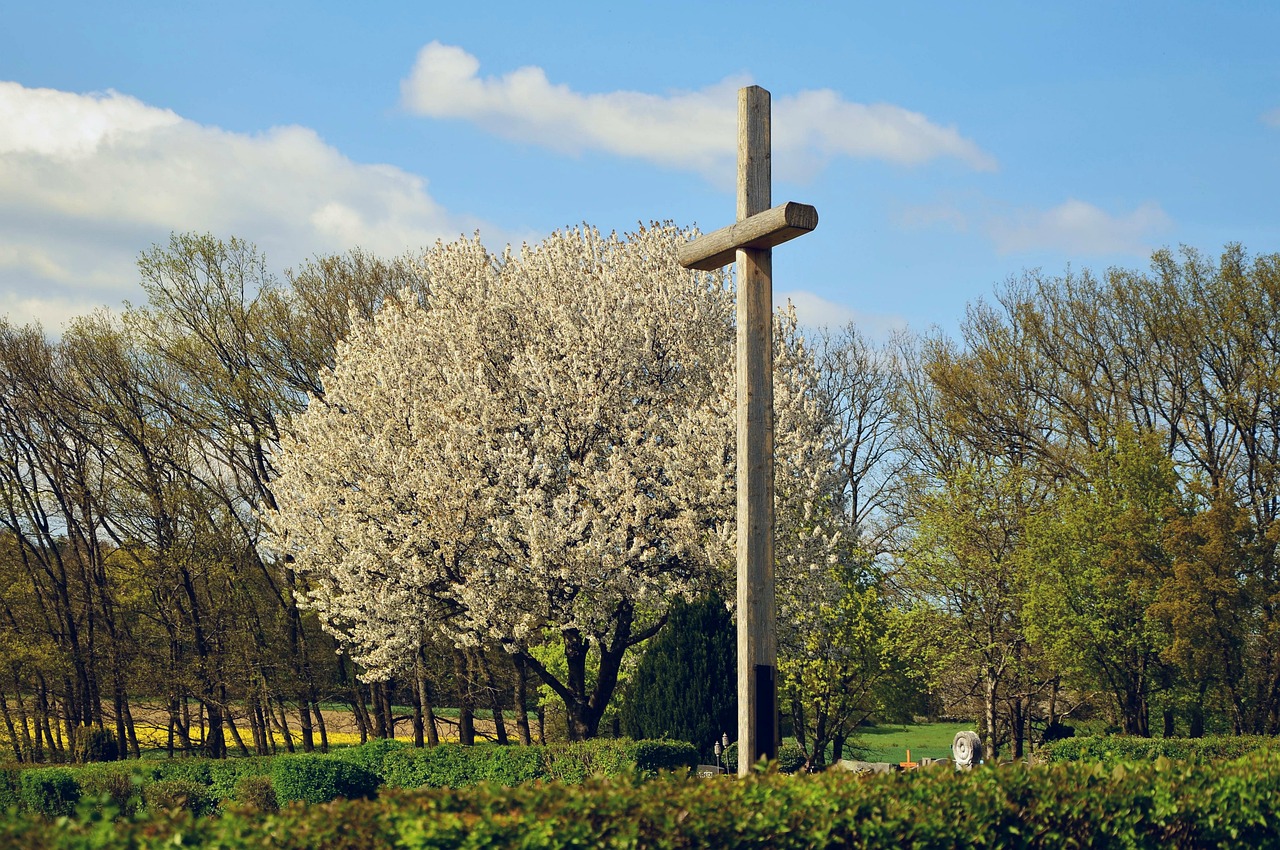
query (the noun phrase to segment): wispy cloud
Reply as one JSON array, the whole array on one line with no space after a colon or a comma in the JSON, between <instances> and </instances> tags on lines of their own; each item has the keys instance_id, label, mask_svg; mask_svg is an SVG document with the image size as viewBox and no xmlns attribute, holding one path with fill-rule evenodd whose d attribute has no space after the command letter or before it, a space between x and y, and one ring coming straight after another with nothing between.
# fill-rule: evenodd
<instances>
[{"instance_id":1,"label":"wispy cloud","mask_svg":"<svg viewBox=\"0 0 1280 850\"><path fill-rule=\"evenodd\" d=\"M1268 126L1280 128L1280 106L1262 113L1261 118L1262 123Z\"/></svg>"},{"instance_id":2,"label":"wispy cloud","mask_svg":"<svg viewBox=\"0 0 1280 850\"><path fill-rule=\"evenodd\" d=\"M789 302L794 306L798 322L802 327L816 330L821 328L838 329L853 323L863 332L876 339L882 339L907 326L906 320L899 316L866 313L805 290L793 290L774 294L775 307L783 307Z\"/></svg>"},{"instance_id":3,"label":"wispy cloud","mask_svg":"<svg viewBox=\"0 0 1280 850\"><path fill-rule=\"evenodd\" d=\"M137 253L175 231L198 230L253 239L276 261L297 262L314 253L339 251L358 246L389 255L475 229L476 222L450 214L430 197L423 179L394 167L354 163L305 127L285 126L250 135L202 125L117 92L79 94L0 82L0 281L0 306L13 322L37 319L54 324L94 306L136 296L134 264Z\"/></svg>"},{"instance_id":4,"label":"wispy cloud","mask_svg":"<svg viewBox=\"0 0 1280 850\"><path fill-rule=\"evenodd\" d=\"M736 152L737 89L751 80L731 77L706 88L660 95L631 91L585 94L551 82L541 67L527 66L500 76L480 77L480 60L460 47L431 42L421 50L408 77L401 82L402 102L409 111L427 117L464 119L504 137L570 153L594 150L698 172L718 181L731 171ZM774 98L773 112L774 172L783 177L809 177L834 157L859 157L912 166L942 158L956 159L976 170L994 170L996 160L953 127L936 125L924 115L892 104L865 104L846 101L835 91L822 89Z\"/></svg>"},{"instance_id":5,"label":"wispy cloud","mask_svg":"<svg viewBox=\"0 0 1280 850\"><path fill-rule=\"evenodd\" d=\"M1142 255L1149 253L1158 235L1168 230L1173 222L1157 203L1145 203L1128 213L1112 214L1092 204L1076 199L1069 199L1063 203L1048 210L1028 210L1015 215L992 217L987 224L987 232L1001 253L1016 253L1045 250L1058 251L1080 256L1125 254Z\"/></svg>"}]
</instances>

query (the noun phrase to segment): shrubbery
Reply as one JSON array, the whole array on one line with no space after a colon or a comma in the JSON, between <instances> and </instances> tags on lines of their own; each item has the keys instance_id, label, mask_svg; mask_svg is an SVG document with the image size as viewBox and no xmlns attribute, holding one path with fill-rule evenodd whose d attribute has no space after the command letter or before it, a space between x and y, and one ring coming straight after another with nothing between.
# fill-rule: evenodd
<instances>
[{"instance_id":1,"label":"shrubbery","mask_svg":"<svg viewBox=\"0 0 1280 850\"><path fill-rule=\"evenodd\" d=\"M505 747L483 744L472 747L450 744L424 749L403 748L391 751L384 760L382 775L389 786L397 788L439 787L462 788L482 782L510 785L541 779L578 784L593 776L618 776L634 772L647 778L663 771L689 769L697 764L698 753L693 745L680 741L632 741L625 739L597 739L589 741L540 747Z\"/></svg>"},{"instance_id":2,"label":"shrubbery","mask_svg":"<svg viewBox=\"0 0 1280 850\"><path fill-rule=\"evenodd\" d=\"M115 761L119 755L118 741L115 732L103 728L91 726L76 727L72 748L73 760L79 764Z\"/></svg>"},{"instance_id":3,"label":"shrubbery","mask_svg":"<svg viewBox=\"0 0 1280 850\"><path fill-rule=\"evenodd\" d=\"M784 741L778 748L778 771L785 774L798 772L804 767L806 760L803 750L794 742ZM732 742L724 752L723 759L726 770L731 774L737 773L739 764L737 742Z\"/></svg>"},{"instance_id":4,"label":"shrubbery","mask_svg":"<svg viewBox=\"0 0 1280 850\"><path fill-rule=\"evenodd\" d=\"M1040 759L1050 762L1066 762L1087 761L1108 763L1150 761L1163 757L1173 761L1214 762L1235 759L1258 750L1275 746L1277 739L1264 736L1215 736L1200 738L1144 738L1124 736L1090 736L1066 738L1046 744L1038 751Z\"/></svg>"},{"instance_id":5,"label":"shrubbery","mask_svg":"<svg viewBox=\"0 0 1280 850\"><path fill-rule=\"evenodd\" d=\"M297 801L312 803L324 803L341 797L349 799L368 798L375 795L382 780L378 775L358 764L329 755L302 754L276 758L272 765L271 780L278 803Z\"/></svg>"},{"instance_id":6,"label":"shrubbery","mask_svg":"<svg viewBox=\"0 0 1280 850\"><path fill-rule=\"evenodd\" d=\"M217 805L217 799L212 796L209 787L190 780L178 779L168 779L154 782L144 787L143 796L148 811L172 811L184 810L198 816L211 813Z\"/></svg>"},{"instance_id":7,"label":"shrubbery","mask_svg":"<svg viewBox=\"0 0 1280 850\"><path fill-rule=\"evenodd\" d=\"M156 848L178 844L189 847L363 848L380 847L429 848L710 847L832 848L837 847L1280 847L1280 753L1265 751L1219 765L1174 764L1167 760L1122 766L1083 763L979 768L973 771L919 771L862 777L839 771L808 775L757 774L737 781L670 775L648 782L597 778L583 784L528 783L508 788L489 783L463 790L388 791L377 799L285 808L276 814L234 809L219 818L197 818L184 811L116 821L86 819L59 824L26 813L0 820L0 845L42 850L110 846Z\"/></svg>"},{"instance_id":8,"label":"shrubbery","mask_svg":"<svg viewBox=\"0 0 1280 850\"><path fill-rule=\"evenodd\" d=\"M19 796L24 809L50 817L55 817L73 814L81 795L80 788L72 771L66 768L50 767L25 770L20 773Z\"/></svg>"}]
</instances>

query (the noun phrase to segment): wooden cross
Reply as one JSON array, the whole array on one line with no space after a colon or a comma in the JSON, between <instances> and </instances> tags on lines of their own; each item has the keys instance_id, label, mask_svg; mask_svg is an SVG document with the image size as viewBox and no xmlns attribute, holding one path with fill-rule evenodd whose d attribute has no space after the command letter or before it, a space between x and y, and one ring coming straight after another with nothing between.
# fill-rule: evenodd
<instances>
[{"instance_id":1,"label":"wooden cross","mask_svg":"<svg viewBox=\"0 0 1280 850\"><path fill-rule=\"evenodd\" d=\"M739 90L737 223L682 245L678 259L683 267L711 271L736 260L737 283L736 352L737 416L737 636L739 727L738 732L739 774L744 776L759 757L776 758L779 740L776 669L777 648L774 579L774 475L772 325L772 247L815 229L818 219L815 207L791 202L771 208L770 92L756 85Z\"/></svg>"}]
</instances>

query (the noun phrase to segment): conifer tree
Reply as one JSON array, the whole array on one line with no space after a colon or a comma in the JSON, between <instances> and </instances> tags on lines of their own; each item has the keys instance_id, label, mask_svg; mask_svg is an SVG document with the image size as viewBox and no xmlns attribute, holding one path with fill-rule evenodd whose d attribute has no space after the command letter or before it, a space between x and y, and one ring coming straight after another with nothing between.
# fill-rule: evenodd
<instances>
[{"instance_id":1,"label":"conifer tree","mask_svg":"<svg viewBox=\"0 0 1280 850\"><path fill-rule=\"evenodd\" d=\"M711 753L714 743L725 732L736 738L737 707L734 621L722 598L714 592L691 603L677 602L664 629L652 639L632 678L621 716L624 734L637 739L669 738L687 741L697 746L705 758Z\"/></svg>"}]
</instances>

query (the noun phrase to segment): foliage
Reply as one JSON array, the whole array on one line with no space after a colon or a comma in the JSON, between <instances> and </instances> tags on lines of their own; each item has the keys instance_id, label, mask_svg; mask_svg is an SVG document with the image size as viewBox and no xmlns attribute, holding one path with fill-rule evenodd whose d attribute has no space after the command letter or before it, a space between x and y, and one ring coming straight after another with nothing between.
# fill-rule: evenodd
<instances>
[{"instance_id":1,"label":"foliage","mask_svg":"<svg viewBox=\"0 0 1280 850\"><path fill-rule=\"evenodd\" d=\"M577 784L596 776L630 776L651 777L663 771L687 771L698 763L697 749L687 742L615 739L595 739L590 741L555 744L544 747L505 747L489 745L466 747L454 744L442 744L435 748L398 750L388 755L384 765L384 776L387 786L401 788L436 787L464 788L483 782L504 785L512 785L539 779Z\"/></svg>"},{"instance_id":2,"label":"foliage","mask_svg":"<svg viewBox=\"0 0 1280 850\"><path fill-rule=\"evenodd\" d=\"M21 803L25 809L49 817L58 817L72 814L81 796L80 788L71 769L65 768L38 768L24 771L19 775Z\"/></svg>"},{"instance_id":3,"label":"foliage","mask_svg":"<svg viewBox=\"0 0 1280 850\"><path fill-rule=\"evenodd\" d=\"M1217 763L1234 759L1262 750L1269 751L1275 747L1276 739L1266 736L1211 736L1200 738L1148 738L1129 736L1083 736L1066 738L1045 745L1036 753L1040 759L1050 762L1099 762L1109 765L1164 758L1174 761L1200 763Z\"/></svg>"},{"instance_id":4,"label":"foliage","mask_svg":"<svg viewBox=\"0 0 1280 850\"><path fill-rule=\"evenodd\" d=\"M693 743L704 759L710 758L713 745L724 733L737 728L736 632L733 618L719 594L713 593L690 603L677 602L662 630L646 645L643 657L631 677L620 718L624 734L636 739L669 738Z\"/></svg>"},{"instance_id":5,"label":"foliage","mask_svg":"<svg viewBox=\"0 0 1280 850\"><path fill-rule=\"evenodd\" d=\"M809 760L809 755L796 742L785 740L779 745L776 765L779 772L785 774L793 774L805 770ZM736 774L739 768L738 750L737 742L732 742L722 755L724 766L729 774Z\"/></svg>"},{"instance_id":6,"label":"foliage","mask_svg":"<svg viewBox=\"0 0 1280 850\"><path fill-rule=\"evenodd\" d=\"M377 775L359 765L327 755L299 754L290 756L277 757L272 764L271 779L277 800L281 803L296 801L320 803L340 798L354 799L374 796L380 783Z\"/></svg>"},{"instance_id":7,"label":"foliage","mask_svg":"<svg viewBox=\"0 0 1280 850\"><path fill-rule=\"evenodd\" d=\"M331 755L335 758L356 764L366 770L379 775L384 775L384 765L387 758L390 754L412 748L407 742L388 738L386 739L375 739L358 746L335 750Z\"/></svg>"},{"instance_id":8,"label":"foliage","mask_svg":"<svg viewBox=\"0 0 1280 850\"><path fill-rule=\"evenodd\" d=\"M21 769L10 766L0 766L0 813L18 808L22 804L21 787Z\"/></svg>"},{"instance_id":9,"label":"foliage","mask_svg":"<svg viewBox=\"0 0 1280 850\"><path fill-rule=\"evenodd\" d=\"M1027 579L1023 615L1027 637L1053 659L1054 664L1075 687L1109 693L1125 734L1149 734L1149 704L1160 683L1161 653L1166 644L1164 630L1151 612L1171 561L1165 545L1165 526L1181 507L1173 466L1164 451L1161 435L1120 433L1112 445L1084 459L1085 476L1061 489L1029 518L1023 554Z\"/></svg>"},{"instance_id":10,"label":"foliage","mask_svg":"<svg viewBox=\"0 0 1280 850\"><path fill-rule=\"evenodd\" d=\"M82 726L76 729L75 734L73 758L76 763L115 761L120 755L117 737L113 732L100 727Z\"/></svg>"},{"instance_id":11,"label":"foliage","mask_svg":"<svg viewBox=\"0 0 1280 850\"><path fill-rule=\"evenodd\" d=\"M998 711L1003 694L1018 679L1029 648L1021 620L1026 578L1018 559L1028 505L1034 501L1036 486L1024 469L983 461L963 464L942 477L936 485L916 493L911 537L893 579L910 607L898 616L893 630L899 651L938 679L945 670L957 670L963 687L980 694L985 747L994 754Z\"/></svg>"},{"instance_id":12,"label":"foliage","mask_svg":"<svg viewBox=\"0 0 1280 850\"><path fill-rule=\"evenodd\" d=\"M163 810L167 811L184 810L198 816L211 813L216 808L217 800L210 792L208 786L190 780L176 779L167 779L147 784L143 789L143 798L148 810Z\"/></svg>"},{"instance_id":13,"label":"foliage","mask_svg":"<svg viewBox=\"0 0 1280 850\"><path fill-rule=\"evenodd\" d=\"M239 778L233 790L232 798L235 802L257 811L264 812L277 812L279 807L271 776L247 774Z\"/></svg>"},{"instance_id":14,"label":"foliage","mask_svg":"<svg viewBox=\"0 0 1280 850\"><path fill-rule=\"evenodd\" d=\"M94 846L157 848L164 846L217 847L248 846L354 848L393 846L411 848L562 848L596 846L833 848L838 847L1014 847L1113 846L1130 848L1280 846L1273 824L1280 815L1280 754L1264 751L1211 768L1160 761L1134 764L1057 764L1036 768L987 768L961 773L942 770L860 778L838 771L792 777L769 772L734 781L671 776L640 784L627 778L599 779L576 787L541 782L508 788L487 784L463 791L440 789L388 794L379 798L282 809L278 815L235 811L210 820L185 813L155 813L138 820L97 819L57 824L24 814L0 823L0 845L37 849Z\"/></svg>"}]
</instances>

